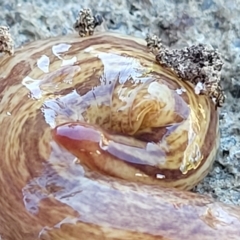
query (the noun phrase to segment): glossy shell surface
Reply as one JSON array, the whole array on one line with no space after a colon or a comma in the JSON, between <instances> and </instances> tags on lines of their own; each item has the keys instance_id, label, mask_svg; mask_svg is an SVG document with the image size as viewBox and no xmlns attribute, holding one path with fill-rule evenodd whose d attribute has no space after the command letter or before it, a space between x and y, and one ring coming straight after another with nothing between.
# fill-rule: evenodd
<instances>
[{"instance_id":1,"label":"glossy shell surface","mask_svg":"<svg viewBox=\"0 0 240 240\"><path fill-rule=\"evenodd\" d=\"M0 61L0 125L1 129L0 142L0 234L3 240L20 239L146 239L204 239L224 239L224 235L236 240L240 233L239 209L225 206L210 199L189 192L176 190L171 187L190 189L206 175L212 165L218 144L218 114L213 103L207 96L194 94L194 86L175 77L173 73L157 64L153 56L148 50L143 40L114 34L105 33L81 39L71 36L34 42L18 50L13 57L3 57Z\"/></svg>"}]
</instances>

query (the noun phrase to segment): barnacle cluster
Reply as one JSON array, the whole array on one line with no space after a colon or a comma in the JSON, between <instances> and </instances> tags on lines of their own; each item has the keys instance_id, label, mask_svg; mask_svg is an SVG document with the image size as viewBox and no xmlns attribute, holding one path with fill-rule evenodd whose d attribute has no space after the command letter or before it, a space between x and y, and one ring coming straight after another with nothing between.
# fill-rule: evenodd
<instances>
[{"instance_id":1,"label":"barnacle cluster","mask_svg":"<svg viewBox=\"0 0 240 240\"><path fill-rule=\"evenodd\" d=\"M0 52L3 53L8 53L9 55L13 55L14 53L14 43L11 36L9 31L9 27L5 26L0 26Z\"/></svg>"},{"instance_id":2,"label":"barnacle cluster","mask_svg":"<svg viewBox=\"0 0 240 240\"><path fill-rule=\"evenodd\" d=\"M181 49L170 49L163 45L160 39L156 36L147 36L146 41L149 48L152 53L156 56L156 60L162 65L173 70L177 74L179 78L189 81L195 85L195 92L198 94L205 94L209 96L215 103L217 107L221 107L225 100L225 96L220 84L221 72L222 67L223 63L217 51L213 49L210 49L205 46L201 44L195 45Z\"/></svg>"},{"instance_id":3,"label":"barnacle cluster","mask_svg":"<svg viewBox=\"0 0 240 240\"><path fill-rule=\"evenodd\" d=\"M89 9L83 9L81 10L80 11L78 17L76 20L76 21L73 26L76 31L78 31L80 37L83 37L93 35L94 31L94 29L98 26L102 24L103 20L103 18L99 15L93 15L91 10Z\"/></svg>"}]
</instances>

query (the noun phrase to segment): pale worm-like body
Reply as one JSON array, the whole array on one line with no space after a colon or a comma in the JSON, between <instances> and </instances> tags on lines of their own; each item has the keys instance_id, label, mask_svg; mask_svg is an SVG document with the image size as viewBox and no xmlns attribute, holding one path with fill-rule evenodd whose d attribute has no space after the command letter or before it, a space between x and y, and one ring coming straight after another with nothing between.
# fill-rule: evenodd
<instances>
[{"instance_id":1,"label":"pale worm-like body","mask_svg":"<svg viewBox=\"0 0 240 240\"><path fill-rule=\"evenodd\" d=\"M218 112L209 96L194 94L194 85L179 79L170 71L161 67L147 48L143 40L114 34L103 33L84 38L72 36L34 42L16 51L13 57L4 56L0 60L0 125L1 129L0 142L0 235L3 240L67 239L118 240L186 239L203 240L240 239L240 208L227 206L210 198L174 188L191 189L207 174L212 164L218 145Z\"/></svg>"}]
</instances>

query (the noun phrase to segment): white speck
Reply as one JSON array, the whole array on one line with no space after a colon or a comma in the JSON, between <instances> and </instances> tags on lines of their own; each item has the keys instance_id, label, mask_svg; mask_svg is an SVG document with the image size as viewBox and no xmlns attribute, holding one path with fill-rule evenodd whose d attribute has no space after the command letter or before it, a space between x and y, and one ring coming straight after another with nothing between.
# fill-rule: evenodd
<instances>
[{"instance_id":1,"label":"white speck","mask_svg":"<svg viewBox=\"0 0 240 240\"><path fill-rule=\"evenodd\" d=\"M6 113L8 114L6 115L11 116L11 113L9 112Z\"/></svg>"},{"instance_id":2,"label":"white speck","mask_svg":"<svg viewBox=\"0 0 240 240\"><path fill-rule=\"evenodd\" d=\"M100 155L102 153L98 150L96 150L96 153Z\"/></svg>"},{"instance_id":3,"label":"white speck","mask_svg":"<svg viewBox=\"0 0 240 240\"><path fill-rule=\"evenodd\" d=\"M156 143L148 142L146 146L146 150L149 151L159 151L160 149L160 148Z\"/></svg>"},{"instance_id":4,"label":"white speck","mask_svg":"<svg viewBox=\"0 0 240 240\"><path fill-rule=\"evenodd\" d=\"M76 164L80 163L80 160L78 158L74 158L73 163Z\"/></svg>"},{"instance_id":5,"label":"white speck","mask_svg":"<svg viewBox=\"0 0 240 240\"><path fill-rule=\"evenodd\" d=\"M180 89L176 89L177 94L181 95L183 92L186 92L186 89L182 88L178 88Z\"/></svg>"},{"instance_id":6,"label":"white speck","mask_svg":"<svg viewBox=\"0 0 240 240\"><path fill-rule=\"evenodd\" d=\"M204 87L204 86L202 82L198 82L196 86L195 87L195 94L199 95L202 89L203 91Z\"/></svg>"},{"instance_id":7,"label":"white speck","mask_svg":"<svg viewBox=\"0 0 240 240\"><path fill-rule=\"evenodd\" d=\"M54 55L60 59L62 59L62 56L61 58L60 54L68 51L72 45L63 43L60 44L56 45L55 44L52 48L52 51Z\"/></svg>"},{"instance_id":8,"label":"white speck","mask_svg":"<svg viewBox=\"0 0 240 240\"><path fill-rule=\"evenodd\" d=\"M138 177L149 177L147 175L140 173L136 173L135 176Z\"/></svg>"},{"instance_id":9,"label":"white speck","mask_svg":"<svg viewBox=\"0 0 240 240\"><path fill-rule=\"evenodd\" d=\"M84 52L90 52L94 50L94 48L93 47L89 47L85 49L84 48Z\"/></svg>"},{"instance_id":10,"label":"white speck","mask_svg":"<svg viewBox=\"0 0 240 240\"><path fill-rule=\"evenodd\" d=\"M42 96L42 94L39 86L41 81L42 80L39 80L33 79L27 76L22 80L22 84L29 89L29 90L31 94L31 98L32 97L36 99L40 99Z\"/></svg>"},{"instance_id":11,"label":"white speck","mask_svg":"<svg viewBox=\"0 0 240 240\"><path fill-rule=\"evenodd\" d=\"M63 58L61 66L72 65L74 65L75 62L77 62L77 60L76 56L72 58L71 59L65 60Z\"/></svg>"},{"instance_id":12,"label":"white speck","mask_svg":"<svg viewBox=\"0 0 240 240\"><path fill-rule=\"evenodd\" d=\"M159 179L164 179L165 177L165 175L160 174L156 174L156 178Z\"/></svg>"},{"instance_id":13,"label":"white speck","mask_svg":"<svg viewBox=\"0 0 240 240\"><path fill-rule=\"evenodd\" d=\"M49 71L49 66L50 62L49 57L45 56L47 55L43 55L38 59L37 64L37 65L44 73L48 73Z\"/></svg>"},{"instance_id":14,"label":"white speck","mask_svg":"<svg viewBox=\"0 0 240 240\"><path fill-rule=\"evenodd\" d=\"M101 138L99 142L99 147L103 150L105 151L108 150L108 144L105 143L103 138Z\"/></svg>"},{"instance_id":15,"label":"white speck","mask_svg":"<svg viewBox=\"0 0 240 240\"><path fill-rule=\"evenodd\" d=\"M170 92L168 87L165 85L161 84L157 82L151 82L148 87L148 92L151 96L153 98L159 101L165 102L168 100L166 99L171 99L171 92Z\"/></svg>"}]
</instances>

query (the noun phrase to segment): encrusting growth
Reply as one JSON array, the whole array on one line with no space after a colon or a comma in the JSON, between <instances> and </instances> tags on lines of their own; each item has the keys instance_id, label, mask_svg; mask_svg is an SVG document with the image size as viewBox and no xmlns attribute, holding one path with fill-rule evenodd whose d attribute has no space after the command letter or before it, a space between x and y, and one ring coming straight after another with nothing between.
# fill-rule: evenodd
<instances>
[{"instance_id":1,"label":"encrusting growth","mask_svg":"<svg viewBox=\"0 0 240 240\"><path fill-rule=\"evenodd\" d=\"M147 36L146 41L147 41L147 45L152 53L156 56L156 60L162 65L173 70L177 74L179 78L189 81L195 85L195 94L206 94L213 100L217 107L221 107L225 100L225 96L220 84L220 79L221 71L223 63L217 51L213 49L209 49L205 46L201 44L195 45L181 49L170 49L164 46L161 41L157 36Z\"/></svg>"},{"instance_id":2,"label":"encrusting growth","mask_svg":"<svg viewBox=\"0 0 240 240\"><path fill-rule=\"evenodd\" d=\"M13 55L14 53L14 43L11 36L9 32L9 27L4 26L0 26L0 52L3 53L8 53L9 55Z\"/></svg>"},{"instance_id":3,"label":"encrusting growth","mask_svg":"<svg viewBox=\"0 0 240 240\"><path fill-rule=\"evenodd\" d=\"M206 94L212 99L216 106L216 108L222 106L225 100L225 95L220 84L221 75L221 71L223 63L217 51L213 49L209 49L205 46L201 44L195 45L181 49L170 49L163 45L160 39L156 36L147 36L146 40L147 42L147 46L156 57L156 60L163 66L169 68L176 73L179 78L189 81L195 85L195 94ZM91 9L81 9L77 19L73 26L76 31L78 31L80 37L83 37L93 35L94 29L102 24L103 18L99 15L93 15Z\"/></svg>"},{"instance_id":4,"label":"encrusting growth","mask_svg":"<svg viewBox=\"0 0 240 240\"><path fill-rule=\"evenodd\" d=\"M80 37L83 37L93 35L94 31L94 29L98 26L102 24L103 20L103 18L99 15L97 15L93 16L92 11L89 9L83 9L81 10L80 11L78 17L74 25L73 26L76 31L78 31Z\"/></svg>"}]
</instances>

